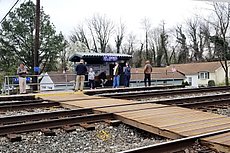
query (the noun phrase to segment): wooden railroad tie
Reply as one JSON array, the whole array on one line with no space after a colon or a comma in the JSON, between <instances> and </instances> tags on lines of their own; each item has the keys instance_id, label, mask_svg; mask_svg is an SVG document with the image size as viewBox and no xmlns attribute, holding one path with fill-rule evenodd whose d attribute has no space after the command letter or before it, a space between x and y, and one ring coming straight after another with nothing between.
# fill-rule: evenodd
<instances>
[{"instance_id":1,"label":"wooden railroad tie","mask_svg":"<svg viewBox=\"0 0 230 153\"><path fill-rule=\"evenodd\" d=\"M119 120L105 120L105 122L112 126L117 126L121 124L122 122Z\"/></svg>"},{"instance_id":2,"label":"wooden railroad tie","mask_svg":"<svg viewBox=\"0 0 230 153\"><path fill-rule=\"evenodd\" d=\"M7 138L12 142L21 141L22 139L22 137L16 134L7 134Z\"/></svg>"},{"instance_id":3,"label":"wooden railroad tie","mask_svg":"<svg viewBox=\"0 0 230 153\"><path fill-rule=\"evenodd\" d=\"M66 125L61 128L67 132L71 132L76 130L76 128L72 126Z\"/></svg>"},{"instance_id":4,"label":"wooden railroad tie","mask_svg":"<svg viewBox=\"0 0 230 153\"><path fill-rule=\"evenodd\" d=\"M45 136L56 136L56 133L50 129L48 128L44 128L40 130L42 131L40 132L43 132Z\"/></svg>"},{"instance_id":5,"label":"wooden railroad tie","mask_svg":"<svg viewBox=\"0 0 230 153\"><path fill-rule=\"evenodd\" d=\"M87 130L95 130L95 125L93 124L83 123L81 124L80 125L80 126Z\"/></svg>"}]
</instances>

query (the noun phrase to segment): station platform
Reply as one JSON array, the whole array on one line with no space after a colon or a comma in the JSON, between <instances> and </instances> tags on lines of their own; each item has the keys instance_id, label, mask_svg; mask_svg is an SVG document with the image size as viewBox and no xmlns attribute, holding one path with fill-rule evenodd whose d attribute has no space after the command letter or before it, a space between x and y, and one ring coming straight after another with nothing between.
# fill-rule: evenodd
<instances>
[{"instance_id":1,"label":"station platform","mask_svg":"<svg viewBox=\"0 0 230 153\"><path fill-rule=\"evenodd\" d=\"M165 137L173 139L181 138L191 136L199 135L212 132L228 129L230 128L230 118L228 117L215 114L181 107L147 103L143 103L126 100L115 99L103 97L94 96L90 96L86 95L81 92L68 92L64 93L37 94L36 97L40 98L61 103L61 104L79 108L92 108L96 111L105 112L114 114L115 118L120 120L124 123L143 130ZM230 152L230 132L227 133L202 139L202 142L207 143L213 147L218 148L219 151L226 152Z\"/></svg>"}]
</instances>

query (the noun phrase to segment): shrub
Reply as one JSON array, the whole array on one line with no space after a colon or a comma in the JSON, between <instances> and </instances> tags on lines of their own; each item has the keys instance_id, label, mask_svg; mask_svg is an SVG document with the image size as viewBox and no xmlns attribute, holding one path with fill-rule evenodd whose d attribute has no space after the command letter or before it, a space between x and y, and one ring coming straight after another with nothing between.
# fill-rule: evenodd
<instances>
[{"instance_id":1,"label":"shrub","mask_svg":"<svg viewBox=\"0 0 230 153\"><path fill-rule=\"evenodd\" d=\"M187 86L189 86L189 83L186 81L182 81L182 85Z\"/></svg>"},{"instance_id":2,"label":"shrub","mask_svg":"<svg viewBox=\"0 0 230 153\"><path fill-rule=\"evenodd\" d=\"M213 80L209 80L208 83L209 88L210 87L215 86L215 81Z\"/></svg>"}]
</instances>

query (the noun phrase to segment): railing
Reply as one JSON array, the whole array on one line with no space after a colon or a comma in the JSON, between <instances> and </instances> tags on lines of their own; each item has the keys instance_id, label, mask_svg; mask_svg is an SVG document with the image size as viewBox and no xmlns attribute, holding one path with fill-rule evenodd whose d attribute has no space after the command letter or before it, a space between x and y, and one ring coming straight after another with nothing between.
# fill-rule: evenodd
<instances>
[{"instance_id":1,"label":"railing","mask_svg":"<svg viewBox=\"0 0 230 153\"><path fill-rule=\"evenodd\" d=\"M30 90L30 92L39 92L48 91L67 90L73 90L75 86L75 82L76 74L62 73L64 74L49 74L45 73L47 74L37 75L27 75L27 90ZM4 81L2 89L1 88L3 94L17 94L19 91L18 76L16 75L12 75L14 76L6 76L4 77ZM151 81L152 85L163 85L161 84L168 85L177 85L181 84L182 79L178 79L180 80L174 78L174 74L169 75L169 78L162 78L156 77L162 75L162 73L152 73L151 76ZM142 73L132 73L131 76L130 85L131 87L136 86L143 86L144 84L144 74ZM123 82L123 76L121 76L121 82ZM36 80L32 82L32 78L36 78ZM110 76L108 76L109 79L113 78ZM168 74L173 73L171 72L167 72ZM85 83L88 83L88 80L86 80ZM123 85L123 83L120 84Z\"/></svg>"}]
</instances>

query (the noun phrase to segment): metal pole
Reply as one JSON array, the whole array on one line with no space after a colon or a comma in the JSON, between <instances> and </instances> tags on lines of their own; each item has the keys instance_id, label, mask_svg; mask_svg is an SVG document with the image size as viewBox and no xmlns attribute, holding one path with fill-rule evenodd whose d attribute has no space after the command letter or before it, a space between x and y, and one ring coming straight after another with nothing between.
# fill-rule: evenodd
<instances>
[{"instance_id":1,"label":"metal pole","mask_svg":"<svg viewBox=\"0 0 230 153\"><path fill-rule=\"evenodd\" d=\"M36 0L35 21L35 37L34 52L34 67L39 67L38 58L39 60L39 54L38 56L39 50L39 43L40 45L39 41L40 25L40 0ZM37 77L39 76L35 76L33 80L34 80L34 84L35 82L36 84L34 88L34 90L37 90L38 88L37 81ZM38 71L34 71L34 74L37 75L38 75Z\"/></svg>"},{"instance_id":2,"label":"metal pole","mask_svg":"<svg viewBox=\"0 0 230 153\"><path fill-rule=\"evenodd\" d=\"M8 80L7 79L8 89L8 93L7 91L8 95L10 95L9 86L10 85L9 76L7 76Z\"/></svg>"}]
</instances>

